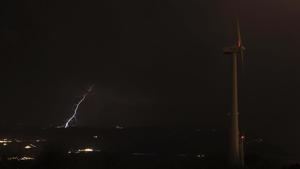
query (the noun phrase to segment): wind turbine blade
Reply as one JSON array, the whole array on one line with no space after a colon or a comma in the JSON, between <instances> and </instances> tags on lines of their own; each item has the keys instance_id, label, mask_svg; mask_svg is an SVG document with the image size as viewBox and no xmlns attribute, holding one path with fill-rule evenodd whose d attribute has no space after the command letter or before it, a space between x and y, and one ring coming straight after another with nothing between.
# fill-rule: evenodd
<instances>
[{"instance_id":1,"label":"wind turbine blade","mask_svg":"<svg viewBox=\"0 0 300 169\"><path fill-rule=\"evenodd\" d=\"M236 24L237 28L237 46L238 48L242 47L242 40L240 28L239 20L237 17L236 22L237 26Z\"/></svg>"},{"instance_id":2,"label":"wind turbine blade","mask_svg":"<svg viewBox=\"0 0 300 169\"><path fill-rule=\"evenodd\" d=\"M237 16L236 20L237 32L237 47L240 53L241 61L243 65L244 63L244 51L245 49L242 42L242 37L241 33L239 20Z\"/></svg>"}]
</instances>

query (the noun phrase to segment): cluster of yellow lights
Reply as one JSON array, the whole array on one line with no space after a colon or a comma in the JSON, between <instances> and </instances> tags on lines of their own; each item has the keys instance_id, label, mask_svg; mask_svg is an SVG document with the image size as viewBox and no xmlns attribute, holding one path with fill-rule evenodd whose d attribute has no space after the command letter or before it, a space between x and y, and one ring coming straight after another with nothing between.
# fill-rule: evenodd
<instances>
[{"instance_id":1,"label":"cluster of yellow lights","mask_svg":"<svg viewBox=\"0 0 300 169\"><path fill-rule=\"evenodd\" d=\"M95 151L91 148L87 148L83 149L79 149L78 152L91 152Z\"/></svg>"},{"instance_id":2,"label":"cluster of yellow lights","mask_svg":"<svg viewBox=\"0 0 300 169\"><path fill-rule=\"evenodd\" d=\"M0 139L0 144L3 144L3 146L6 146L7 144L13 142L11 140L4 138L6 139Z\"/></svg>"},{"instance_id":3,"label":"cluster of yellow lights","mask_svg":"<svg viewBox=\"0 0 300 169\"><path fill-rule=\"evenodd\" d=\"M27 149L31 149L32 147L29 145L27 145L23 148Z\"/></svg>"},{"instance_id":4,"label":"cluster of yellow lights","mask_svg":"<svg viewBox=\"0 0 300 169\"><path fill-rule=\"evenodd\" d=\"M34 158L32 157L28 157L24 156L26 157L20 157L22 158L16 157L9 157L8 160L12 160L23 161L34 160Z\"/></svg>"},{"instance_id":5,"label":"cluster of yellow lights","mask_svg":"<svg viewBox=\"0 0 300 169\"><path fill-rule=\"evenodd\" d=\"M9 143L12 143L13 141L9 139L5 138L1 139L0 140L0 145L1 143L4 147L5 146ZM39 142L46 142L46 139L38 139L34 141L38 143ZM15 139L14 138L14 142L19 143L25 142L23 140ZM32 147L27 146L24 148L28 149L33 147L37 147L32 144L29 145Z\"/></svg>"},{"instance_id":6,"label":"cluster of yellow lights","mask_svg":"<svg viewBox=\"0 0 300 169\"><path fill-rule=\"evenodd\" d=\"M2 139L1 138L0 143L11 143L12 141L8 139Z\"/></svg>"},{"instance_id":7,"label":"cluster of yellow lights","mask_svg":"<svg viewBox=\"0 0 300 169\"><path fill-rule=\"evenodd\" d=\"M38 147L32 144L28 144L30 145L27 145L23 148L27 149L36 148Z\"/></svg>"},{"instance_id":8,"label":"cluster of yellow lights","mask_svg":"<svg viewBox=\"0 0 300 169\"><path fill-rule=\"evenodd\" d=\"M75 153L88 153L95 152L99 152L101 151L96 149L90 148L86 148L82 149L78 149L77 151L68 151L68 154Z\"/></svg>"}]
</instances>

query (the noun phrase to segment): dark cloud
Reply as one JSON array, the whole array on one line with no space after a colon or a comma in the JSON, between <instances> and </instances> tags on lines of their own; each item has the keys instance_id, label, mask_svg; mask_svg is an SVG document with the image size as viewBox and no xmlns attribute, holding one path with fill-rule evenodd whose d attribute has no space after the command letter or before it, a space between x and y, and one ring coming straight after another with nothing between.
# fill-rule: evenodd
<instances>
[{"instance_id":1,"label":"dark cloud","mask_svg":"<svg viewBox=\"0 0 300 169\"><path fill-rule=\"evenodd\" d=\"M230 77L229 72L230 58L222 55L222 48L234 43L234 21L235 13L239 13L243 37L247 49L245 62L241 75L240 108L242 125L245 130L283 144L296 145L300 137L294 130L299 127L298 118L299 79L298 52L300 22L298 22L298 1L274 0L232 2L219 0L209 1L163 1L159 0L137 1L40 1L32 0L24 2L9 0L1 2L1 79L2 123L14 125L18 123L29 125L46 126L63 122L70 112L73 104L87 85L95 83L95 92L80 109L81 125L111 126L121 123L125 125L197 125L224 126L227 112L230 112Z\"/></svg>"}]
</instances>

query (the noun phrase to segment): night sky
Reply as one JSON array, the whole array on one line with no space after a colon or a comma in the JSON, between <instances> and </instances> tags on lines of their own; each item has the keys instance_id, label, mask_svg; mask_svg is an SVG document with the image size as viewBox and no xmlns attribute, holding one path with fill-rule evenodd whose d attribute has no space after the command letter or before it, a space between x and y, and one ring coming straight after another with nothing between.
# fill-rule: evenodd
<instances>
[{"instance_id":1,"label":"night sky","mask_svg":"<svg viewBox=\"0 0 300 169\"><path fill-rule=\"evenodd\" d=\"M234 19L238 12L246 50L246 57L240 76L240 114L243 131L251 133L281 145L297 146L300 141L300 134L296 128L300 128L300 93L298 89L300 85L300 56L299 52L300 36L300 2L293 0L244 0L237 5L227 0L128 0L87 1L69 0L64 1L56 0L30 0L26 1L2 0L0 4L1 8L0 37L1 75L1 125L8 126L27 125L44 127L63 124L70 115L74 104L90 84L95 84L95 89L79 109L78 126L114 126L119 124L127 126L207 126L217 128L224 128L227 118L226 114L230 111L230 56L222 56L222 48L234 44Z\"/></svg>"}]
</instances>

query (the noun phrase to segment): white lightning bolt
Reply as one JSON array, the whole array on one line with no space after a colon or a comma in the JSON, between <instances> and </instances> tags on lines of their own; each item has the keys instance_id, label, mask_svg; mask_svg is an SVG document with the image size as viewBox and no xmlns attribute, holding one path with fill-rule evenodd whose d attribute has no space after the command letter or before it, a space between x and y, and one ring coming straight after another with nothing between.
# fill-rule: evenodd
<instances>
[{"instance_id":1,"label":"white lightning bolt","mask_svg":"<svg viewBox=\"0 0 300 169\"><path fill-rule=\"evenodd\" d=\"M68 128L69 127L69 123L73 120L76 120L77 111L81 103L85 100L87 96L92 90L94 86L95 85L91 85L88 89L86 93L83 94L81 98L77 104L75 104L75 107L73 115L69 118L65 124L64 128Z\"/></svg>"}]
</instances>

